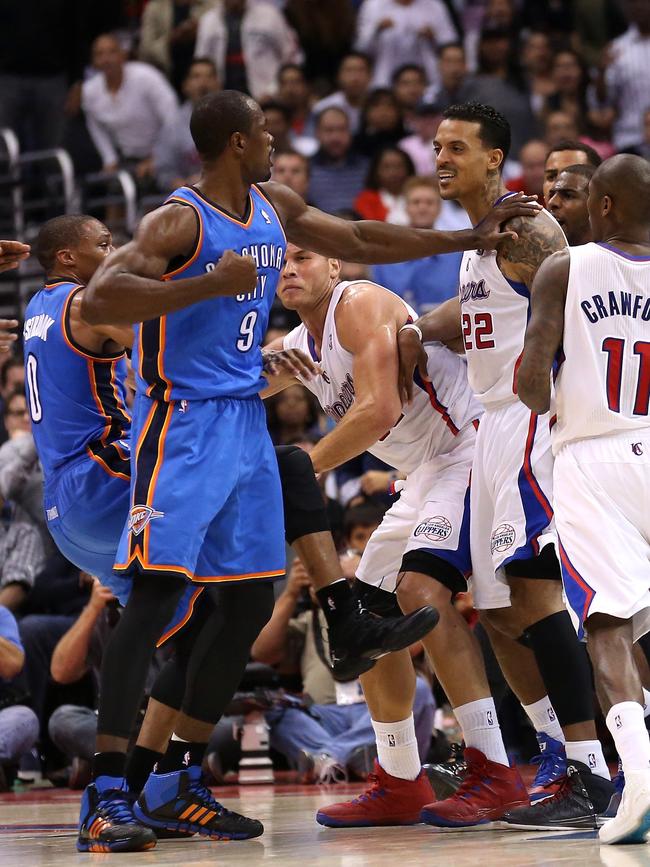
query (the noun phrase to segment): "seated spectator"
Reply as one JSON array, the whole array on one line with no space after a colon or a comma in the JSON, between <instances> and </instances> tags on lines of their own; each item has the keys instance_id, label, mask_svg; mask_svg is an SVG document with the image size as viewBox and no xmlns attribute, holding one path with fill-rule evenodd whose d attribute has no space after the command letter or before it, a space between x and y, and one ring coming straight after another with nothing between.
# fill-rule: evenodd
<instances>
[{"instance_id":1,"label":"seated spectator","mask_svg":"<svg viewBox=\"0 0 650 867\"><path fill-rule=\"evenodd\" d=\"M393 92L388 89L380 88L373 91L368 95L362 111L360 129L354 140L355 148L361 153L369 157L373 156L379 151L386 147L393 146L406 134L402 119L401 109Z\"/></svg>"},{"instance_id":2,"label":"seated spectator","mask_svg":"<svg viewBox=\"0 0 650 867\"><path fill-rule=\"evenodd\" d=\"M575 118L571 115L563 111L552 111L547 114L544 125L544 140L548 147L553 147L560 142L567 140L574 140L578 138L579 131Z\"/></svg>"},{"instance_id":3,"label":"seated spectator","mask_svg":"<svg viewBox=\"0 0 650 867\"><path fill-rule=\"evenodd\" d=\"M385 148L373 157L367 176L365 189L360 192L354 203L354 209L364 219L379 220L398 225L408 225L408 216L406 210L406 201L403 191L406 180L415 174L415 170L411 158L398 148Z\"/></svg>"},{"instance_id":4,"label":"seated spectator","mask_svg":"<svg viewBox=\"0 0 650 867\"><path fill-rule=\"evenodd\" d=\"M278 74L282 64L301 61L302 54L295 34L280 11L272 3L262 0L222 0L207 11L199 20L195 51L196 56L210 58L215 64L218 76L225 89L234 89L250 93L256 100L275 95L277 91Z\"/></svg>"},{"instance_id":5,"label":"seated spectator","mask_svg":"<svg viewBox=\"0 0 650 867\"><path fill-rule=\"evenodd\" d=\"M307 201L310 176L310 162L304 155L292 150L283 150L275 149L272 160L272 180L286 185Z\"/></svg>"},{"instance_id":6,"label":"seated spectator","mask_svg":"<svg viewBox=\"0 0 650 867\"><path fill-rule=\"evenodd\" d=\"M362 190L368 167L368 159L358 154L353 148L348 114L341 108L332 107L325 110L318 118L316 124L316 134L319 144L319 151L311 158L309 193L309 202L322 210L331 213L344 209L351 209L356 195Z\"/></svg>"},{"instance_id":7,"label":"seated spectator","mask_svg":"<svg viewBox=\"0 0 650 867\"><path fill-rule=\"evenodd\" d=\"M510 180L505 184L510 191L522 191L529 195L537 195L541 197L543 189L544 171L545 162L548 149L544 141L533 139L527 143L521 148L518 158L521 168L521 175Z\"/></svg>"},{"instance_id":8,"label":"seated spectator","mask_svg":"<svg viewBox=\"0 0 650 867\"><path fill-rule=\"evenodd\" d=\"M160 71L145 63L128 60L116 36L105 33L93 42L92 61L97 73L85 82L82 91L82 103L89 132L101 157L104 169L111 172L119 167L130 169L141 182L153 177L153 152L155 143L164 125L176 112L178 103L173 89Z\"/></svg>"},{"instance_id":9,"label":"seated spectator","mask_svg":"<svg viewBox=\"0 0 650 867\"><path fill-rule=\"evenodd\" d=\"M414 132L410 135L400 140L398 144L399 148L409 155L414 165L417 175L433 175L436 170L436 160L432 144L442 117L441 111L437 105L432 103L423 103L415 109L411 121L411 126Z\"/></svg>"},{"instance_id":10,"label":"seated spectator","mask_svg":"<svg viewBox=\"0 0 650 867\"><path fill-rule=\"evenodd\" d=\"M372 63L368 55L361 52L351 52L342 59L337 74L337 84L340 89L320 100L313 106L313 115L316 119L326 108L337 107L344 109L348 115L351 131L354 136L359 130L361 115L361 110L367 94L372 74Z\"/></svg>"},{"instance_id":11,"label":"seated spectator","mask_svg":"<svg viewBox=\"0 0 650 867\"><path fill-rule=\"evenodd\" d=\"M138 56L141 61L155 65L169 78L175 89L179 91L189 71L194 53L199 18L213 5L213 0L149 0L142 13Z\"/></svg>"},{"instance_id":12,"label":"seated spectator","mask_svg":"<svg viewBox=\"0 0 650 867\"><path fill-rule=\"evenodd\" d=\"M182 186L196 183L200 174L200 161L189 128L190 117L194 106L198 100L207 94L217 92L220 87L214 64L211 60L204 58L197 58L191 63L182 86L185 101L164 124L154 149L154 165L157 183L160 189L166 192Z\"/></svg>"},{"instance_id":13,"label":"seated spectator","mask_svg":"<svg viewBox=\"0 0 650 867\"><path fill-rule=\"evenodd\" d=\"M9 787L13 774L21 756L34 748L39 734L39 724L37 716L27 704L27 697L25 688L17 679L24 666L25 655L19 634L17 622L9 609L0 605L0 791L6 791Z\"/></svg>"},{"instance_id":14,"label":"seated spectator","mask_svg":"<svg viewBox=\"0 0 650 867\"><path fill-rule=\"evenodd\" d=\"M298 134L294 132L291 126L291 112L284 104L278 101L263 101L262 106L265 115L267 131L274 137L274 150L294 150L309 158L318 150L318 143L315 138Z\"/></svg>"},{"instance_id":15,"label":"seated spectator","mask_svg":"<svg viewBox=\"0 0 650 867\"><path fill-rule=\"evenodd\" d=\"M539 31L532 31L524 36L521 52L521 58L522 70L530 100L532 110L538 117L542 112L546 104L546 100L555 91L555 85L551 76L551 68L553 57L550 40L547 33Z\"/></svg>"},{"instance_id":16,"label":"seated spectator","mask_svg":"<svg viewBox=\"0 0 650 867\"><path fill-rule=\"evenodd\" d=\"M458 289L458 277L462 254L458 253L447 253L406 262L373 266L371 270L372 279L399 295L421 315L456 294ZM409 178L404 187L409 225L415 228L439 228L437 223L441 210L441 202L436 182L430 177Z\"/></svg>"},{"instance_id":17,"label":"seated spectator","mask_svg":"<svg viewBox=\"0 0 650 867\"><path fill-rule=\"evenodd\" d=\"M267 412L269 432L275 445L291 444L309 437L320 432L320 421L321 415L319 406L312 394L301 385L293 385L265 401Z\"/></svg>"},{"instance_id":18,"label":"seated spectator","mask_svg":"<svg viewBox=\"0 0 650 867\"><path fill-rule=\"evenodd\" d=\"M561 111L573 117L579 126L583 126L587 117L588 109L586 95L588 80L587 72L576 52L569 50L561 50L554 56L551 69L551 73L553 84L553 91L547 98L545 105L545 112Z\"/></svg>"},{"instance_id":19,"label":"seated spectator","mask_svg":"<svg viewBox=\"0 0 650 867\"><path fill-rule=\"evenodd\" d=\"M343 520L343 539L346 552L359 555L363 553L372 534L381 522L386 511L386 507L375 500L369 500L358 505L347 508L344 513ZM372 473L377 474L384 471L372 470L365 473L362 477L362 483L370 484L370 477ZM387 475L397 475L392 471L387 471ZM379 493L378 489L373 492Z\"/></svg>"},{"instance_id":20,"label":"seated spectator","mask_svg":"<svg viewBox=\"0 0 650 867\"><path fill-rule=\"evenodd\" d=\"M312 107L313 97L302 66L295 63L286 63L278 70L278 81L277 98L290 112L291 129L296 135L311 136L313 132L312 114Z\"/></svg>"},{"instance_id":21,"label":"seated spectator","mask_svg":"<svg viewBox=\"0 0 650 867\"><path fill-rule=\"evenodd\" d=\"M374 59L375 65L373 82L374 86L387 86L396 68L407 58L413 63L422 66L429 81L434 82L437 78L436 46L458 39L457 33L445 3L440 0L365 0L360 9L357 24L356 49L369 53Z\"/></svg>"},{"instance_id":22,"label":"seated spectator","mask_svg":"<svg viewBox=\"0 0 650 867\"><path fill-rule=\"evenodd\" d=\"M406 63L394 71L392 79L392 89L400 107L405 126L409 129L413 129L412 119L416 109L422 103L425 91L428 83L424 69L419 65L411 63Z\"/></svg>"},{"instance_id":23,"label":"seated spectator","mask_svg":"<svg viewBox=\"0 0 650 867\"><path fill-rule=\"evenodd\" d=\"M473 77L469 75L464 47L462 43L454 41L441 45L438 50L439 74L438 81L431 86L425 94L425 101L437 104L441 111L453 104L464 103L472 98Z\"/></svg>"}]
</instances>

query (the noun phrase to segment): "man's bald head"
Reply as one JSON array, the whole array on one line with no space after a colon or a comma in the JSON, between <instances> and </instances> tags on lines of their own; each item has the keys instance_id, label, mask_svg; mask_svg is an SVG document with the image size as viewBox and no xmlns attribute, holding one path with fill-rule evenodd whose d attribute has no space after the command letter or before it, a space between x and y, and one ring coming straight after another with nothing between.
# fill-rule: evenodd
<instances>
[{"instance_id":1,"label":"man's bald head","mask_svg":"<svg viewBox=\"0 0 650 867\"><path fill-rule=\"evenodd\" d=\"M591 179L588 203L590 221L595 240L599 240L612 231L638 231L639 227L646 227L650 238L650 163L638 156L630 154L619 154L605 161L596 171Z\"/></svg>"}]
</instances>

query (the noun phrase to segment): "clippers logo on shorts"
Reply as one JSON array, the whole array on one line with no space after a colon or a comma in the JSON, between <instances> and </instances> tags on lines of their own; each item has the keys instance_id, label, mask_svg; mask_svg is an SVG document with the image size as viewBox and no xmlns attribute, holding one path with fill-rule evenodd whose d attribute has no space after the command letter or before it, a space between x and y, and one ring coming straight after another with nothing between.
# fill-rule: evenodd
<instances>
[{"instance_id":1,"label":"clippers logo on shorts","mask_svg":"<svg viewBox=\"0 0 650 867\"><path fill-rule=\"evenodd\" d=\"M452 526L448 519L443 516L437 516L426 519L415 528L414 536L424 535L428 540L433 542L445 540L451 535L452 530Z\"/></svg>"},{"instance_id":2,"label":"clippers logo on shorts","mask_svg":"<svg viewBox=\"0 0 650 867\"><path fill-rule=\"evenodd\" d=\"M164 513L156 510L148 506L142 505L137 505L131 508L128 524L128 530L136 536L141 533L152 519L164 517Z\"/></svg>"},{"instance_id":3,"label":"clippers logo on shorts","mask_svg":"<svg viewBox=\"0 0 650 867\"><path fill-rule=\"evenodd\" d=\"M510 548L514 544L516 536L514 528L510 525L505 523L499 525L492 534L491 539L491 550L493 554L495 551L502 552Z\"/></svg>"}]
</instances>

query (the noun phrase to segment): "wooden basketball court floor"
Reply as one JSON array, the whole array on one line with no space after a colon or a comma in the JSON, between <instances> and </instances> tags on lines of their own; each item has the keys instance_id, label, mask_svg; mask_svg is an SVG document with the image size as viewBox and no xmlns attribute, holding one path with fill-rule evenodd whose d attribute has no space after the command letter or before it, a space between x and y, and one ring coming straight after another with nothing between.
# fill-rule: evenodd
<instances>
[{"instance_id":1,"label":"wooden basketball court floor","mask_svg":"<svg viewBox=\"0 0 650 867\"><path fill-rule=\"evenodd\" d=\"M593 833L527 833L507 831L485 831L441 833L423 825L401 828L346 829L339 830L322 828L313 819L318 806L340 800L342 795L361 792L362 785L327 787L265 786L215 788L216 797L229 807L263 820L266 833L257 840L238 842L215 842L198 839L160 841L153 851L130 854L79 854L75 847L75 832L80 794L63 789L44 789L0 795L0 867L48 867L52 865L157 865L193 865L227 867L234 865L326 865L332 867L374 867L379 864L406 867L429 864L446 867L532 867L605 865L609 867L650 867L650 844L621 847L601 847Z\"/></svg>"}]
</instances>

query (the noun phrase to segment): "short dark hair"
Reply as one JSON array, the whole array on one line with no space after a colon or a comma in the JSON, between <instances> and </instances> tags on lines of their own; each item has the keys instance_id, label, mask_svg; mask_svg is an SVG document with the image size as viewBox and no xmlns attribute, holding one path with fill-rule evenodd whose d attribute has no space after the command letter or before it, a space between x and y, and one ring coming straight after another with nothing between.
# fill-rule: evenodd
<instances>
[{"instance_id":1,"label":"short dark hair","mask_svg":"<svg viewBox=\"0 0 650 867\"><path fill-rule=\"evenodd\" d=\"M198 57L194 57L190 63L187 69L186 78L193 66L198 65L206 65L210 66L214 74L218 77L218 73L216 65L214 61L210 58L206 56L202 56Z\"/></svg>"},{"instance_id":2,"label":"short dark hair","mask_svg":"<svg viewBox=\"0 0 650 867\"><path fill-rule=\"evenodd\" d=\"M590 180L596 170L596 166L589 164L575 164L562 169L559 174L563 174L567 173L580 176Z\"/></svg>"},{"instance_id":3,"label":"short dark hair","mask_svg":"<svg viewBox=\"0 0 650 867\"><path fill-rule=\"evenodd\" d=\"M439 59L445 51L452 48L461 50L465 56L465 48L462 42L458 41L449 41L438 46L436 51Z\"/></svg>"},{"instance_id":4,"label":"short dark hair","mask_svg":"<svg viewBox=\"0 0 650 867\"><path fill-rule=\"evenodd\" d=\"M402 75L406 72L417 72L421 79L426 82L426 74L424 69L421 65L413 63L405 63L396 68L392 75L391 81L393 86L394 86Z\"/></svg>"},{"instance_id":5,"label":"short dark hair","mask_svg":"<svg viewBox=\"0 0 650 867\"><path fill-rule=\"evenodd\" d=\"M319 128L323 118L325 115L331 112L336 112L344 116L349 126L350 126L350 118L348 114L344 108L338 105L332 105L326 107L317 114L316 121L316 128Z\"/></svg>"},{"instance_id":6,"label":"short dark hair","mask_svg":"<svg viewBox=\"0 0 650 867\"><path fill-rule=\"evenodd\" d=\"M594 148L578 140L564 140L549 149L546 158L548 159L551 153L565 151L576 151L584 153L588 159L588 163L596 168L601 165L602 159Z\"/></svg>"},{"instance_id":7,"label":"short dark hair","mask_svg":"<svg viewBox=\"0 0 650 867\"><path fill-rule=\"evenodd\" d=\"M311 168L309 158L303 154L291 148L281 148L274 151L274 163L280 157L285 156L298 157L302 163L308 176Z\"/></svg>"},{"instance_id":8,"label":"short dark hair","mask_svg":"<svg viewBox=\"0 0 650 867\"><path fill-rule=\"evenodd\" d=\"M479 124L479 136L483 144L490 148L498 148L504 153L503 162L507 158L511 144L511 132L510 125L504 115L492 106L476 102L467 102L448 107L443 113L443 118L457 120Z\"/></svg>"},{"instance_id":9,"label":"short dark hair","mask_svg":"<svg viewBox=\"0 0 650 867\"><path fill-rule=\"evenodd\" d=\"M3 410L3 417L5 418L9 415L11 402L17 397L21 397L27 402L26 392L23 387L17 386L11 392L4 401ZM18 365L10 365L13 366L18 366L23 367L22 362Z\"/></svg>"},{"instance_id":10,"label":"short dark hair","mask_svg":"<svg viewBox=\"0 0 650 867\"><path fill-rule=\"evenodd\" d=\"M369 71L373 69L373 61L370 55L364 52L356 50L350 50L341 59L338 65L338 71L347 59L354 58L362 60L366 65Z\"/></svg>"},{"instance_id":11,"label":"short dark hair","mask_svg":"<svg viewBox=\"0 0 650 867\"><path fill-rule=\"evenodd\" d=\"M85 214L67 214L50 219L41 227L34 246L34 253L46 274L51 273L56 264L56 255L58 251L67 247L75 247L83 237L85 226L90 222L96 221L95 217Z\"/></svg>"},{"instance_id":12,"label":"short dark hair","mask_svg":"<svg viewBox=\"0 0 650 867\"><path fill-rule=\"evenodd\" d=\"M407 177L411 177L415 175L415 167L412 159L408 153L396 146L389 146L375 152L370 163L365 184L368 189L379 189L378 169L383 156L388 153L397 153L402 159L407 173Z\"/></svg>"},{"instance_id":13,"label":"short dark hair","mask_svg":"<svg viewBox=\"0 0 650 867\"><path fill-rule=\"evenodd\" d=\"M297 71L301 74L302 78L306 80L305 70L304 67L299 64L291 62L288 62L281 65L278 70L277 75L277 80L279 81L283 73L288 70L292 70Z\"/></svg>"},{"instance_id":14,"label":"short dark hair","mask_svg":"<svg viewBox=\"0 0 650 867\"><path fill-rule=\"evenodd\" d=\"M268 111L275 111L281 113L284 117L288 125L291 123L291 112L285 104L275 100L266 100L261 105L262 110L265 114Z\"/></svg>"},{"instance_id":15,"label":"short dark hair","mask_svg":"<svg viewBox=\"0 0 650 867\"><path fill-rule=\"evenodd\" d=\"M6 388L8 380L8 373L10 369L17 368L24 369L24 363L18 356L12 355L4 364L0 370L0 386L3 390Z\"/></svg>"},{"instance_id":16,"label":"short dark hair","mask_svg":"<svg viewBox=\"0 0 650 867\"><path fill-rule=\"evenodd\" d=\"M351 532L355 527L360 526L367 527L380 524L386 511L386 506L376 501L369 501L350 507L345 510L343 521L343 534L345 538L348 538Z\"/></svg>"},{"instance_id":17,"label":"short dark hair","mask_svg":"<svg viewBox=\"0 0 650 867\"><path fill-rule=\"evenodd\" d=\"M200 156L205 160L213 160L220 156L226 148L232 135L237 132L247 134L251 131L252 120L255 110L255 103L244 93L234 90L225 90L202 97L193 108L190 121L191 135Z\"/></svg>"}]
</instances>

